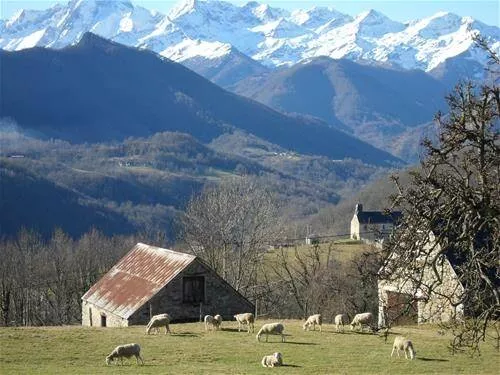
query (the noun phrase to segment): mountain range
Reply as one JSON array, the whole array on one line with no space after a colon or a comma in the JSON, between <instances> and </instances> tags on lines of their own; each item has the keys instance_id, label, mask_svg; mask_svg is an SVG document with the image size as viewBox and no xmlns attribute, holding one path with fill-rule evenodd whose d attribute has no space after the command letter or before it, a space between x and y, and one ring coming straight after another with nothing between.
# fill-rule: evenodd
<instances>
[{"instance_id":1,"label":"mountain range","mask_svg":"<svg viewBox=\"0 0 500 375\"><path fill-rule=\"evenodd\" d=\"M209 142L226 133L241 130L292 151L304 154L326 156L332 159L356 158L372 164L385 165L401 162L397 158L314 118L288 116L247 98L230 93L181 65L149 51L128 47L107 40L91 33L85 33L77 45L59 49L33 48L14 52L0 51L1 79L0 118L11 118L21 127L46 136L79 142L90 141L122 140L131 136L148 136L158 132L175 131L187 133L203 142Z\"/></svg>"},{"instance_id":2,"label":"mountain range","mask_svg":"<svg viewBox=\"0 0 500 375\"><path fill-rule=\"evenodd\" d=\"M352 17L330 8L288 11L252 1L240 7L224 1L183 0L167 15L141 8L128 1L76 0L41 11L21 10L9 20L0 21L0 121L15 122L21 131L44 140L29 140L0 151L1 207L10 217L1 217L0 233L13 233L23 225L40 228L47 235L54 226L65 226L73 236L95 224L110 233L167 227L174 236L174 222L191 195L201 190L204 184L229 175L254 174L273 186L283 201L293 202L290 217L302 218L347 195L390 167L417 160L419 139L432 130L430 123L436 111L447 111L444 96L458 79L483 77L485 55L473 47L471 32L478 31L499 51L499 28L448 13L440 13L425 19L400 24L373 10ZM72 211L87 218L70 227ZM51 217L43 216L54 206L61 207ZM31 205L35 213L26 215Z\"/></svg>"},{"instance_id":3,"label":"mountain range","mask_svg":"<svg viewBox=\"0 0 500 375\"><path fill-rule=\"evenodd\" d=\"M234 92L246 96L278 110L289 113L298 112L317 117L331 124L342 124L356 137L409 161L414 161L419 150L419 142L423 136L430 136L433 116L439 111L446 112L447 108L445 97L449 89L443 82L420 70L400 70L369 65L364 65L345 59L335 60L324 56L296 64L292 67L275 70L243 79L229 88Z\"/></svg>"},{"instance_id":4,"label":"mountain range","mask_svg":"<svg viewBox=\"0 0 500 375\"><path fill-rule=\"evenodd\" d=\"M392 20L383 14L372 9L354 16L348 15L327 7L314 7L310 9L289 11L253 1L241 6L219 0L182 0L166 15L137 6L126 0L72 0L64 5L58 4L46 10L21 10L8 20L0 21L0 48L7 50L19 50L36 46L59 48L76 43L86 31L90 31L108 39L131 46L149 49L175 61L185 63L192 68L203 66L202 61L210 61L209 65L225 67L228 60L235 60L249 72L259 70L258 64L271 68L293 65L303 60L321 56L326 56L337 59L344 58L407 69L431 71L451 58L477 62L480 67L485 65L486 55L474 47L472 35L478 32L489 41L493 50L500 51L500 28L483 23L470 17L443 12L403 23ZM481 75L483 71L479 68L466 73L471 77Z\"/></svg>"},{"instance_id":5,"label":"mountain range","mask_svg":"<svg viewBox=\"0 0 500 375\"><path fill-rule=\"evenodd\" d=\"M72 0L65 5L58 4L46 10L21 10L8 20L0 21L0 48L6 51L19 51L39 46L61 49L78 44L88 31L114 42L151 51L185 66L229 91L248 97L279 111L314 117L409 162L418 160L420 139L434 133L433 118L437 111L446 111L445 97L460 79L486 79L486 54L474 46L472 35L479 32L488 42L492 50L500 52L500 29L467 17L441 12L422 19L399 23L372 9L353 17L326 7L289 11L253 1L241 6L219 0L182 0L166 15L138 6L126 0ZM158 107L148 111L150 104L144 102L136 114L117 113L106 120L120 125L120 129L108 127L109 135L113 132L140 135L132 129L122 129L130 122L149 123L151 132L163 129L163 125L158 127ZM208 140L222 133L221 124L204 127L200 118L202 106L189 109L191 119L183 124L169 125L166 130L192 131L194 127L202 127L205 133L200 139ZM241 127L231 118L218 115L217 120ZM85 124L86 130L78 130L90 137L92 124ZM100 101L96 114L109 108ZM71 117L66 122L88 121L83 115L74 121ZM110 87L119 83L104 77ZM284 147L293 145L267 139ZM182 115L173 110L172 119ZM175 100L179 103L185 100L177 95ZM307 122L318 122L309 117ZM41 117L38 122L49 121ZM195 136L201 136L199 128ZM129 100L134 100L129 91Z\"/></svg>"}]
</instances>

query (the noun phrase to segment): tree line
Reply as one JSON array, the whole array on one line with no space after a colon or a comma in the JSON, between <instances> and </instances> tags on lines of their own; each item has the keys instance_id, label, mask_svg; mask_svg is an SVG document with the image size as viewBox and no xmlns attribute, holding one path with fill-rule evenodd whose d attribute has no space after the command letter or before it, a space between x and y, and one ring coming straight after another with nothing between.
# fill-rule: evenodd
<instances>
[{"instance_id":1,"label":"tree line","mask_svg":"<svg viewBox=\"0 0 500 375\"><path fill-rule=\"evenodd\" d=\"M56 229L48 240L43 239L39 232L23 228L14 239L0 239L0 252L2 259L0 263L0 304L1 310L0 323L5 326L10 325L54 325L75 323L81 321L81 297L98 279L114 265L119 258L135 244L136 240L135 236L114 236L108 237L93 229L75 240L60 229Z\"/></svg>"},{"instance_id":2,"label":"tree line","mask_svg":"<svg viewBox=\"0 0 500 375\"><path fill-rule=\"evenodd\" d=\"M35 326L77 324L81 322L81 296L138 242L167 247L165 234L159 233L142 233L132 236L107 236L94 229L74 240L60 229L56 229L48 240L34 230L22 229L15 238L0 240L0 252L2 259L0 266L0 326ZM243 295L258 304L259 315L292 318L303 318L312 313L321 312L330 321L339 312L375 311L377 304L376 273L380 264L379 254L374 251L366 251L347 262L339 262L334 244L271 248L267 245L260 250L253 248L237 249L231 246L228 250L231 254L221 253L213 258L199 251L194 254L201 257ZM183 244L180 251L192 252ZM236 256L234 250L247 252Z\"/></svg>"}]
</instances>

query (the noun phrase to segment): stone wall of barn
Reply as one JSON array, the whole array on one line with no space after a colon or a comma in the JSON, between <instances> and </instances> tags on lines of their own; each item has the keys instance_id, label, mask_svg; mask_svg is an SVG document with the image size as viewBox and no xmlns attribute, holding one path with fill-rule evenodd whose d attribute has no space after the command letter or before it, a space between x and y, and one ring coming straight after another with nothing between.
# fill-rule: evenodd
<instances>
[{"instance_id":1,"label":"stone wall of barn","mask_svg":"<svg viewBox=\"0 0 500 375\"><path fill-rule=\"evenodd\" d=\"M129 325L128 320L122 318L109 312L99 308L96 306L87 302L88 301L82 301L82 325L92 327L102 327L104 323L106 327L125 327Z\"/></svg>"},{"instance_id":2,"label":"stone wall of barn","mask_svg":"<svg viewBox=\"0 0 500 375\"><path fill-rule=\"evenodd\" d=\"M224 320L234 320L233 315L244 312L254 312L254 305L238 293L213 271L197 260L196 260L185 269L171 281L147 303L144 305L129 318L129 324L147 324L151 316L162 313L168 313L171 317L173 321L197 321L206 314L214 315L218 314L222 315ZM191 303L183 301L183 277L203 276L205 289L204 293L205 297L203 303Z\"/></svg>"},{"instance_id":3,"label":"stone wall of barn","mask_svg":"<svg viewBox=\"0 0 500 375\"><path fill-rule=\"evenodd\" d=\"M418 323L440 323L449 321L452 319L461 319L464 315L463 305L455 306L464 290L453 268L447 259L443 257L442 261L436 264L436 270L439 274L440 284L436 283L437 279L433 269L427 266L423 273L423 286L417 293L416 297L417 301L416 306ZM384 280L380 280L378 285L379 293L379 317L378 321L379 327L385 327L387 322L386 319L392 320L400 316L414 316L414 311L415 305L413 302L410 310L407 304L401 302L401 298L405 298L409 301L414 299L415 289L410 283L402 280L395 280L391 282ZM428 294L425 290L425 285L433 285L433 292ZM403 314L404 308L409 311Z\"/></svg>"},{"instance_id":4,"label":"stone wall of barn","mask_svg":"<svg viewBox=\"0 0 500 375\"><path fill-rule=\"evenodd\" d=\"M435 323L446 322L455 318L462 319L464 313L462 305L454 306L458 301L459 297L464 291L453 268L447 259L443 259L442 267L440 270L440 276L442 283L435 288L435 292L426 300L419 301L418 305L419 315L419 323L426 323L424 322ZM431 283L433 280L432 270L428 269L425 275L427 279L427 283ZM452 296L451 301L442 295Z\"/></svg>"}]
</instances>

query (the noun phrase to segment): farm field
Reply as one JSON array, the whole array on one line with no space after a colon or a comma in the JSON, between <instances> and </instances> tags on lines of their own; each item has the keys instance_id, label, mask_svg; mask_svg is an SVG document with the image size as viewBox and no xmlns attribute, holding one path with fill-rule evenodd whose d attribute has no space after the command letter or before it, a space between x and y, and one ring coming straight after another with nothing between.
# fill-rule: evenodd
<instances>
[{"instance_id":1,"label":"farm field","mask_svg":"<svg viewBox=\"0 0 500 375\"><path fill-rule=\"evenodd\" d=\"M395 327L394 333L404 334L411 338L417 352L417 359L412 361L390 356L392 348L393 335L386 341L377 335L368 333L353 333L348 330L344 334L336 333L333 325L324 324L322 333L315 331L304 332L299 320L284 320L287 343L281 343L280 336L269 336L269 342L257 342L255 335L237 331L236 321L223 322L223 331L205 332L202 323L171 324L172 335L145 335L144 326L125 328L91 328L76 326L31 328L0 328L0 374L231 374L358 374L497 374L500 367L499 354L490 342L482 346L482 356L472 358L466 354L452 355L447 348L449 337L438 334L436 327ZM137 366L134 359L124 360L124 366L105 366L105 357L118 345L133 342L140 343L145 361L145 366ZM261 367L261 357L277 351L283 353L284 367L271 369ZM256 326L256 332L264 322L270 322L258 320Z\"/></svg>"}]
</instances>

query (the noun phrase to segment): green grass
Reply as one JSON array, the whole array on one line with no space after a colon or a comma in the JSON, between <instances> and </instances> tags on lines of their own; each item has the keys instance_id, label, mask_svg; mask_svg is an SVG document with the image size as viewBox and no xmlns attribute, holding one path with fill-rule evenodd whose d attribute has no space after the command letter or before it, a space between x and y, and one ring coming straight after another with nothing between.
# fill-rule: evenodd
<instances>
[{"instance_id":1,"label":"green grass","mask_svg":"<svg viewBox=\"0 0 500 375\"><path fill-rule=\"evenodd\" d=\"M255 335L237 331L235 322L224 322L222 331L205 333L202 323L172 324L172 335L145 335L144 327L116 328L55 327L39 328L0 328L0 374L187 374L305 374L498 374L499 364L499 355L490 343L484 343L481 357L472 358L467 355L451 355L447 348L449 337L438 335L435 327L397 327L394 331L408 336L414 343L418 359L413 361L395 357L390 359L392 337L385 343L383 338L373 334L350 333L338 334L331 325L323 325L323 332L303 332L300 320L284 321L287 341L282 344L278 336L270 336L268 343L256 341ZM135 364L135 359L125 360L125 366L106 366L104 360L116 345L131 342L140 343L146 365L139 367ZM276 351L282 352L286 367L270 369L260 367L261 358ZM264 321L257 321L257 329Z\"/></svg>"}]
</instances>

